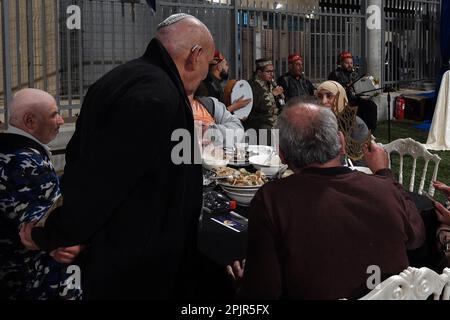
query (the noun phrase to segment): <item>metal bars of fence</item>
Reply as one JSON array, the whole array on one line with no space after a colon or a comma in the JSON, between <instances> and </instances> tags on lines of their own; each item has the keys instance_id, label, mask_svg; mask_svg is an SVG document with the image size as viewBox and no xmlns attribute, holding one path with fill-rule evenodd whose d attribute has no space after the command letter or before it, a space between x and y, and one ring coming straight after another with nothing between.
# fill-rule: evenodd
<instances>
[{"instance_id":1,"label":"metal bars of fence","mask_svg":"<svg viewBox=\"0 0 450 320\"><path fill-rule=\"evenodd\" d=\"M336 66L338 53L349 49L354 55L356 64L365 70L366 58L366 17L364 0L322 0L320 6L308 6L292 1L286 1L284 7L278 9L270 0L264 3L253 0L195 0L186 1L172 0L157 1L156 13L151 10L144 1L120 0L1 0L0 22L2 27L0 75L0 115L14 92L24 87L35 87L48 91L55 96L62 109L70 116L76 113L89 86L104 74L116 66L141 55L156 29L158 23L173 13L184 12L196 16L208 26L214 36L217 48L228 58L232 78L247 79L252 76L254 69L254 60L264 56L273 58L279 76L287 71L287 56L291 53L298 52L304 57L304 74L315 83L323 81ZM433 78L439 65L439 55L437 42L440 0L384 0L382 41L386 54L381 60L385 64L384 79L387 84ZM66 10L73 4L81 9L81 29L68 29L66 23L71 14Z\"/></svg>"},{"instance_id":2,"label":"metal bars of fence","mask_svg":"<svg viewBox=\"0 0 450 320\"><path fill-rule=\"evenodd\" d=\"M421 81L434 78L439 66L438 42L436 36L438 33L440 1L417 1L395 0L385 0L385 30L384 34L385 40L385 57L384 84L392 84L405 82L410 83L416 81Z\"/></svg>"}]
</instances>

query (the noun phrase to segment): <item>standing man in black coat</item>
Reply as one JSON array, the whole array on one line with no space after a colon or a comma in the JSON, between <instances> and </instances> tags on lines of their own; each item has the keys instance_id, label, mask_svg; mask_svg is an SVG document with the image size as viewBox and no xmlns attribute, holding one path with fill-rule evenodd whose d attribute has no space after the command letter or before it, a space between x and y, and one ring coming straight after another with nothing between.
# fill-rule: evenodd
<instances>
[{"instance_id":1,"label":"standing man in black coat","mask_svg":"<svg viewBox=\"0 0 450 320\"><path fill-rule=\"evenodd\" d=\"M64 205L49 216L44 227L27 226L21 230L22 241L28 248L35 247L48 251L71 244L87 244L87 249L80 255L81 279L84 299L160 299L189 297L192 292L193 267L197 236L197 227L202 204L202 170L200 164L195 164L193 152L198 146L195 138L193 114L187 96L193 93L206 75L215 49L212 37L206 26L193 16L175 13L160 24L144 55L113 70L91 86L84 101L74 135L67 147L65 172L62 183ZM189 142L181 141L188 147L181 152L175 152L183 134L189 134Z\"/></svg>"}]
</instances>

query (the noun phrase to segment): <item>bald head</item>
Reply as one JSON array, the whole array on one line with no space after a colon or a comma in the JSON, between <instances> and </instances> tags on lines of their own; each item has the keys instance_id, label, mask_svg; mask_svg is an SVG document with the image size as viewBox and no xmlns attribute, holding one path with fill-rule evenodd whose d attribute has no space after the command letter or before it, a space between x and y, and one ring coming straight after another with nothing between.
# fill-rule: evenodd
<instances>
[{"instance_id":1,"label":"bald head","mask_svg":"<svg viewBox=\"0 0 450 320\"><path fill-rule=\"evenodd\" d=\"M213 57L215 48L213 39L211 34L207 27L199 20L193 16L184 14L177 14L171 16L160 24L155 36L163 45L173 60L179 72L186 91L188 95L196 90L201 81L206 77L209 67L209 63Z\"/></svg>"},{"instance_id":2,"label":"bald head","mask_svg":"<svg viewBox=\"0 0 450 320\"><path fill-rule=\"evenodd\" d=\"M27 88L19 91L14 96L9 109L10 115L10 124L16 127L21 126L22 119L24 114L28 112L36 113L40 113L46 106L56 103L54 98L51 95L44 91L36 89Z\"/></svg>"},{"instance_id":3,"label":"bald head","mask_svg":"<svg viewBox=\"0 0 450 320\"><path fill-rule=\"evenodd\" d=\"M207 27L199 20L193 16L185 14L176 14L169 17L160 24L155 37L162 43L173 59L175 59L181 56L187 56L188 53L196 44L205 48L209 45L214 45L213 39Z\"/></svg>"},{"instance_id":4,"label":"bald head","mask_svg":"<svg viewBox=\"0 0 450 320\"><path fill-rule=\"evenodd\" d=\"M300 169L312 166L332 165L339 164L339 158L342 147L342 143L338 128L337 119L330 109L319 106L312 102L299 102L294 99L285 108L282 113L278 118L276 128L279 129L280 141L280 148L286 160L292 168Z\"/></svg>"},{"instance_id":5,"label":"bald head","mask_svg":"<svg viewBox=\"0 0 450 320\"><path fill-rule=\"evenodd\" d=\"M32 135L42 143L47 144L56 137L60 125L64 123L58 112L58 108L55 100L51 95L44 91L37 89L26 88L19 91L14 96L9 109L10 115L9 124Z\"/></svg>"}]
</instances>

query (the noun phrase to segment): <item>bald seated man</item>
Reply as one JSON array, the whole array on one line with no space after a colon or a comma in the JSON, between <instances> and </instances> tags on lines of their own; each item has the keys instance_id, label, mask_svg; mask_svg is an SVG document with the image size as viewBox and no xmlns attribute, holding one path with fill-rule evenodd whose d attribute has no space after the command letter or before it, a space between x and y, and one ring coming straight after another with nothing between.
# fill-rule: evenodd
<instances>
[{"instance_id":1,"label":"bald seated man","mask_svg":"<svg viewBox=\"0 0 450 320\"><path fill-rule=\"evenodd\" d=\"M143 56L114 69L91 86L83 103L74 135L67 148L65 173L63 179L64 205L46 221L45 227L24 227L21 240L29 247L38 247L48 252L59 247L86 244L87 248L81 255L81 281L84 299L162 299L191 297L193 287L194 255L196 251L197 227L202 205L202 164L194 164L194 148L199 148L194 141L194 120L188 96L193 94L206 75L215 50L213 39L207 27L195 17L184 14L174 14L161 23ZM187 146L183 153L171 151L181 142ZM180 133L191 138L184 141Z\"/></svg>"},{"instance_id":2,"label":"bald seated man","mask_svg":"<svg viewBox=\"0 0 450 320\"><path fill-rule=\"evenodd\" d=\"M0 298L9 299L55 299L60 297L64 290L60 285L69 275L65 272L66 266L59 264L43 251L26 251L19 238L19 230L22 223L27 222L34 222L40 220L60 195L59 180L50 160L51 153L46 145L57 136L60 127L64 122L59 113L55 99L49 93L35 89L23 89L16 93L9 107L10 115L8 132L0 134L0 247ZM78 250L75 246L64 253L60 250L53 251L51 255L61 262L71 262ZM71 291L70 296L66 294L65 298L75 298L79 292Z\"/></svg>"}]
</instances>

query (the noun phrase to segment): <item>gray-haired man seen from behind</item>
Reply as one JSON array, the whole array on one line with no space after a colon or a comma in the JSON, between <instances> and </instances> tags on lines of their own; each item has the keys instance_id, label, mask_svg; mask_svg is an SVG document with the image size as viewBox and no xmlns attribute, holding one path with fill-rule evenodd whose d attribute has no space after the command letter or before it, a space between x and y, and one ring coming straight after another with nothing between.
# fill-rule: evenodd
<instances>
[{"instance_id":1,"label":"gray-haired man seen from behind","mask_svg":"<svg viewBox=\"0 0 450 320\"><path fill-rule=\"evenodd\" d=\"M341 157L345 151L343 135L338 130L337 120L331 110L309 103L291 101L279 117L276 126L280 131L280 154L294 171L294 175L265 185L259 190L252 202L249 220L249 239L247 257L244 271L238 261L228 270L236 277L243 276L239 297L255 299L331 299L359 297L369 290L366 284L369 276L367 270L369 266L379 267L381 279L400 272L408 266L407 249L416 248L423 243L425 234L423 223L415 205L399 184L395 182L388 167L387 156L382 148L373 143L365 151L365 160L375 174L369 175L341 166Z\"/></svg>"}]
</instances>

